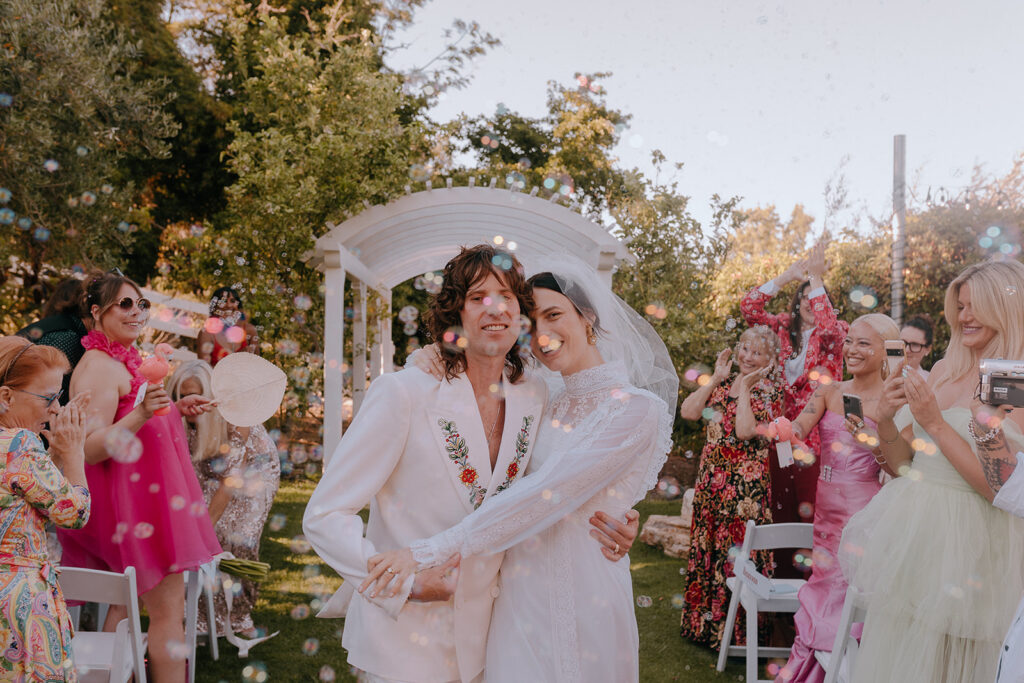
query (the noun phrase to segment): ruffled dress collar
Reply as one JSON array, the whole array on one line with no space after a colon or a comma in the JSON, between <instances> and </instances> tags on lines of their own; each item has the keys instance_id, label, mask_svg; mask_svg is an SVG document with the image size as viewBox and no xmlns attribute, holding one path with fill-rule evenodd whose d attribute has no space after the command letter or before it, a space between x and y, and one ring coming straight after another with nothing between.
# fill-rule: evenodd
<instances>
[{"instance_id":1,"label":"ruffled dress collar","mask_svg":"<svg viewBox=\"0 0 1024 683\"><path fill-rule=\"evenodd\" d=\"M630 383L624 362L616 360L604 363L567 376L563 376L566 392L570 396L581 396L598 392L622 387Z\"/></svg>"},{"instance_id":2,"label":"ruffled dress collar","mask_svg":"<svg viewBox=\"0 0 1024 683\"><path fill-rule=\"evenodd\" d=\"M141 353L133 346L125 346L112 340L101 331L93 329L81 341L82 346L87 350L94 349L100 350L125 365L132 377L131 392L132 396L141 384L146 381L137 371L142 361Z\"/></svg>"}]
</instances>

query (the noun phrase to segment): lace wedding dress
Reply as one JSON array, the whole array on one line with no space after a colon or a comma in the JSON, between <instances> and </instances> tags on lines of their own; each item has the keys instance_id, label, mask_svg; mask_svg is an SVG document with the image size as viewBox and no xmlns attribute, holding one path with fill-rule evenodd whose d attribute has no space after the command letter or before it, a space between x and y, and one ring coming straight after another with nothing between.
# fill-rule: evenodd
<instances>
[{"instance_id":1,"label":"lace wedding dress","mask_svg":"<svg viewBox=\"0 0 1024 683\"><path fill-rule=\"evenodd\" d=\"M520 683L524 681L629 683L638 680L638 638L628 557L614 563L602 556L599 543L589 536L589 519L598 509L619 518L652 488L671 444L672 413L655 394L630 386L624 363L614 361L565 377L565 386L549 403L526 477L506 491L492 497L459 524L431 538L413 543L413 554L422 567L437 566L458 551L464 556L491 554L507 550L501 570L501 591L496 600L488 638L485 678L490 683Z\"/></svg>"}]
</instances>

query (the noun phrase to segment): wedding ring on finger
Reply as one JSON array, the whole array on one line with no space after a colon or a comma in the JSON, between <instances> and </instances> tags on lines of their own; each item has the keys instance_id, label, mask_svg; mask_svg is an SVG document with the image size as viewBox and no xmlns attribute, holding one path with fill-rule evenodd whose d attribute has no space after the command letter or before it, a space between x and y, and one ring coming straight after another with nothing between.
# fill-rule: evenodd
<instances>
[{"instance_id":1,"label":"wedding ring on finger","mask_svg":"<svg viewBox=\"0 0 1024 683\"><path fill-rule=\"evenodd\" d=\"M617 542L614 547L613 552L614 554L618 554L620 550L620 546Z\"/></svg>"},{"instance_id":2,"label":"wedding ring on finger","mask_svg":"<svg viewBox=\"0 0 1024 683\"><path fill-rule=\"evenodd\" d=\"M395 572L395 570L390 567L389 567L385 569L386 572L390 574L394 574Z\"/></svg>"}]
</instances>

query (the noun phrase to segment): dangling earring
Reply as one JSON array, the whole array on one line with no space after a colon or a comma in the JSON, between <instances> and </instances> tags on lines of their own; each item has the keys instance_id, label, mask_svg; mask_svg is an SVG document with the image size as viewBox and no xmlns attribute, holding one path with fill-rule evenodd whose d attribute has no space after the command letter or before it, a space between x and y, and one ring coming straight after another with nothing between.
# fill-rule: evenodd
<instances>
[{"instance_id":1,"label":"dangling earring","mask_svg":"<svg viewBox=\"0 0 1024 683\"><path fill-rule=\"evenodd\" d=\"M881 378L883 382L888 378L889 374L888 362L884 359L880 367L880 372Z\"/></svg>"},{"instance_id":2,"label":"dangling earring","mask_svg":"<svg viewBox=\"0 0 1024 683\"><path fill-rule=\"evenodd\" d=\"M596 345L597 341L597 337L594 331L592 326L588 323L586 327L586 332L588 344L592 345Z\"/></svg>"}]
</instances>

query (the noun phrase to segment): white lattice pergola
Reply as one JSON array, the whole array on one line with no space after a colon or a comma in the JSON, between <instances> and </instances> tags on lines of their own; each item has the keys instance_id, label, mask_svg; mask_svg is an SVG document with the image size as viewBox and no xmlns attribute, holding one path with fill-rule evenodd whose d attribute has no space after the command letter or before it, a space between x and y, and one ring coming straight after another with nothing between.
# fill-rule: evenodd
<instances>
[{"instance_id":1,"label":"white lattice pergola","mask_svg":"<svg viewBox=\"0 0 1024 683\"><path fill-rule=\"evenodd\" d=\"M388 304L377 322L376 340L370 351L369 378L392 370L391 317L391 288L422 273L441 269L462 247L491 242L500 234L505 244L516 243L515 255L529 268L531 258L554 253L570 253L592 264L610 282L616 263L631 257L624 244L602 226L557 203L557 194L550 200L512 190L494 188L494 179L488 187L477 187L471 178L470 186L433 189L411 193L384 206L373 206L337 225L328 223L329 232L317 240L310 261L325 273L325 373L324 454L331 454L341 437L342 425L344 324L345 320L343 296L346 277L352 278L355 295L353 322L353 412L357 411L366 388L367 360L366 294L369 288L379 293Z\"/></svg>"}]
</instances>

